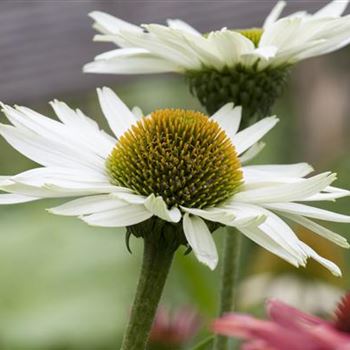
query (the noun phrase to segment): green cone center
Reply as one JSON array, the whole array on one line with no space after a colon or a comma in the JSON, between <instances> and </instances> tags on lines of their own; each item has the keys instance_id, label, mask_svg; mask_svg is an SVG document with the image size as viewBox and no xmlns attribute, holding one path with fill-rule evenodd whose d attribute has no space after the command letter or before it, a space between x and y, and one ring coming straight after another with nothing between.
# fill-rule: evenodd
<instances>
[{"instance_id":1,"label":"green cone center","mask_svg":"<svg viewBox=\"0 0 350 350\"><path fill-rule=\"evenodd\" d=\"M264 30L261 28L251 28L252 29L233 30L241 34L247 38L252 41L255 46L257 48Z\"/></svg>"},{"instance_id":2,"label":"green cone center","mask_svg":"<svg viewBox=\"0 0 350 350\"><path fill-rule=\"evenodd\" d=\"M231 141L217 123L201 113L188 110L168 109L154 111L149 117L144 117L133 126L121 137L108 158L106 166L113 184L129 188L141 195L147 196L151 194L162 197L169 207L180 206L201 208L213 206L222 201L232 196L243 181L241 165L235 149Z\"/></svg>"}]
</instances>

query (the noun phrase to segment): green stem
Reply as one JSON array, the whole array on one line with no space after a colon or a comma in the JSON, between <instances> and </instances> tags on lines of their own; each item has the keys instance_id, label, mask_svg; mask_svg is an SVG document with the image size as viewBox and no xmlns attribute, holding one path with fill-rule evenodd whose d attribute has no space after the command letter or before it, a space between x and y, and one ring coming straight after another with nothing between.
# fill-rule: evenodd
<instances>
[{"instance_id":1,"label":"green stem","mask_svg":"<svg viewBox=\"0 0 350 350\"><path fill-rule=\"evenodd\" d=\"M176 249L175 245L153 235L145 235L144 240L144 251L142 267L134 301L128 326L122 343L121 350L142 350L146 349L149 335L169 270L171 266L174 254Z\"/></svg>"},{"instance_id":2,"label":"green stem","mask_svg":"<svg viewBox=\"0 0 350 350\"><path fill-rule=\"evenodd\" d=\"M241 245L242 238L240 233L237 229L230 227L226 227L224 246L223 266L222 267L221 284L220 307L219 314L220 316L228 312L236 311L236 300L238 289L239 269ZM213 350L228 350L229 339L223 336L217 336L214 341Z\"/></svg>"}]
</instances>

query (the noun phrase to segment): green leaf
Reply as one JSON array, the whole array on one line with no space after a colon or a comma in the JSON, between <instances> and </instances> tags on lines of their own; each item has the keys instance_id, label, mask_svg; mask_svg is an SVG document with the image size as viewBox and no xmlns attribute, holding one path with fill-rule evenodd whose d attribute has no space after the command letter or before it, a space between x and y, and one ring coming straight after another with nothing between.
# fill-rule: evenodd
<instances>
[{"instance_id":1,"label":"green leaf","mask_svg":"<svg viewBox=\"0 0 350 350\"><path fill-rule=\"evenodd\" d=\"M211 336L205 339L190 350L209 350L209 348L211 348L214 338L214 336Z\"/></svg>"}]
</instances>

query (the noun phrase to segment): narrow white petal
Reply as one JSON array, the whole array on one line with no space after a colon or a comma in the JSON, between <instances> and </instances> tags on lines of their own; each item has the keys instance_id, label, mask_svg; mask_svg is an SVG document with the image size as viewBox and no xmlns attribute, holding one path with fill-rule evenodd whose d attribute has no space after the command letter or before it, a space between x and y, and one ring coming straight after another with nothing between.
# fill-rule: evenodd
<instances>
[{"instance_id":1,"label":"narrow white petal","mask_svg":"<svg viewBox=\"0 0 350 350\"><path fill-rule=\"evenodd\" d=\"M119 191L116 192L112 194L112 195L127 202L131 204L144 204L147 198L147 197L139 195L134 193Z\"/></svg>"},{"instance_id":2,"label":"narrow white petal","mask_svg":"<svg viewBox=\"0 0 350 350\"><path fill-rule=\"evenodd\" d=\"M273 116L274 117L269 117L265 118L251 126L237 133L234 139L234 144L238 153L241 154L257 142L276 125L279 119Z\"/></svg>"},{"instance_id":3,"label":"narrow white petal","mask_svg":"<svg viewBox=\"0 0 350 350\"><path fill-rule=\"evenodd\" d=\"M338 277L342 276L342 273L338 266L332 262L319 255L311 248L304 243L302 241L305 250L309 257L310 257L321 264L322 265L326 268L334 275Z\"/></svg>"},{"instance_id":4,"label":"narrow white petal","mask_svg":"<svg viewBox=\"0 0 350 350\"><path fill-rule=\"evenodd\" d=\"M125 202L110 195L100 195L96 196L92 196L80 198L66 203L57 207L51 208L47 211L55 215L72 216L78 216L96 213L107 211L125 206L127 206Z\"/></svg>"},{"instance_id":5,"label":"narrow white petal","mask_svg":"<svg viewBox=\"0 0 350 350\"><path fill-rule=\"evenodd\" d=\"M297 267L301 266L300 258L295 256L287 249L279 245L273 240L263 231L259 227L253 226L245 227L238 228L242 233L250 239L265 249L285 260L291 264Z\"/></svg>"},{"instance_id":6,"label":"narrow white petal","mask_svg":"<svg viewBox=\"0 0 350 350\"><path fill-rule=\"evenodd\" d=\"M291 220L305 227L315 233L323 237L344 248L349 248L350 246L346 239L342 236L316 223L311 220L299 215L284 213L286 212L284 212L280 214L286 217L286 218Z\"/></svg>"},{"instance_id":7,"label":"narrow white petal","mask_svg":"<svg viewBox=\"0 0 350 350\"><path fill-rule=\"evenodd\" d=\"M267 186L263 188L253 189L245 191L244 190L238 193L234 196L234 201L238 201L254 203L270 203L277 202L300 201L313 195L323 190L328 186L336 179L336 175L328 172L321 174L297 182L284 184L277 184L274 186Z\"/></svg>"},{"instance_id":8,"label":"narrow white petal","mask_svg":"<svg viewBox=\"0 0 350 350\"><path fill-rule=\"evenodd\" d=\"M284 1L278 1L270 13L265 20L263 26L263 28L266 28L275 22L276 22L283 10L286 5L286 2Z\"/></svg>"},{"instance_id":9,"label":"narrow white petal","mask_svg":"<svg viewBox=\"0 0 350 350\"><path fill-rule=\"evenodd\" d=\"M326 210L309 206L307 205L296 203L270 203L266 204L262 204L266 207L270 209L292 214L299 215L322 220L326 221L346 223L350 223L350 216L336 213Z\"/></svg>"},{"instance_id":10,"label":"narrow white petal","mask_svg":"<svg viewBox=\"0 0 350 350\"><path fill-rule=\"evenodd\" d=\"M295 164L271 165L253 165L244 167L244 171L248 172L251 171L256 171L257 176L282 177L303 177L310 174L314 170L313 167L306 163L297 163Z\"/></svg>"},{"instance_id":11,"label":"narrow white petal","mask_svg":"<svg viewBox=\"0 0 350 350\"><path fill-rule=\"evenodd\" d=\"M142 118L144 115L144 114L141 108L137 106L134 106L131 111L132 111L132 112L138 120Z\"/></svg>"},{"instance_id":12,"label":"narrow white petal","mask_svg":"<svg viewBox=\"0 0 350 350\"><path fill-rule=\"evenodd\" d=\"M111 227L124 227L134 225L144 221L148 219L153 216L143 205L136 205L128 204L128 205L115 209L97 213L95 214L80 217L82 220L92 226Z\"/></svg>"},{"instance_id":13,"label":"narrow white petal","mask_svg":"<svg viewBox=\"0 0 350 350\"><path fill-rule=\"evenodd\" d=\"M200 218L195 216L190 216L187 212L183 219L183 226L185 235L187 240L189 244L193 250L195 255L199 261L206 265L213 271L217 265L218 261L218 255L215 243L209 230L207 226L204 221Z\"/></svg>"},{"instance_id":14,"label":"narrow white petal","mask_svg":"<svg viewBox=\"0 0 350 350\"><path fill-rule=\"evenodd\" d=\"M240 203L236 203L229 206L234 211L245 213L245 215L256 215L258 214L265 217L265 220L259 224L259 228L268 236L279 245L292 253L296 256L301 257L301 261L303 261L303 257L305 258L303 251L300 246L298 238L290 227L281 219L277 215L270 211L258 206L250 204Z\"/></svg>"},{"instance_id":15,"label":"narrow white petal","mask_svg":"<svg viewBox=\"0 0 350 350\"><path fill-rule=\"evenodd\" d=\"M193 208L181 207L182 210L187 213L197 216L201 217L204 219L209 221L221 223L225 225L235 220L236 218L232 211L218 208L213 208L203 209Z\"/></svg>"},{"instance_id":16,"label":"narrow white petal","mask_svg":"<svg viewBox=\"0 0 350 350\"><path fill-rule=\"evenodd\" d=\"M349 1L347 0L333 0L325 6L316 12L312 17L322 18L323 17L340 17L343 13L348 5Z\"/></svg>"},{"instance_id":17,"label":"narrow white petal","mask_svg":"<svg viewBox=\"0 0 350 350\"><path fill-rule=\"evenodd\" d=\"M15 194L0 194L0 205L3 205L16 204L29 202L38 200L41 198L35 197L31 197L23 195Z\"/></svg>"},{"instance_id":18,"label":"narrow white petal","mask_svg":"<svg viewBox=\"0 0 350 350\"><path fill-rule=\"evenodd\" d=\"M231 209L219 208L214 208L202 209L181 207L181 209L187 213L197 216L209 221L220 223L227 226L238 227L251 225L255 225L257 226L264 222L266 218L266 216L260 213L255 213L251 214L247 213L243 214L239 212L235 213L235 211Z\"/></svg>"},{"instance_id":19,"label":"narrow white petal","mask_svg":"<svg viewBox=\"0 0 350 350\"><path fill-rule=\"evenodd\" d=\"M111 129L117 138L121 137L131 126L137 122L137 120L133 113L128 108L121 100L111 89L105 87L101 89L97 89L97 91L101 107Z\"/></svg>"},{"instance_id":20,"label":"narrow white petal","mask_svg":"<svg viewBox=\"0 0 350 350\"><path fill-rule=\"evenodd\" d=\"M170 210L168 209L166 204L162 197L158 196L157 198L154 194L150 194L152 195L148 196L144 203L144 206L152 213L162 219L169 222L179 222L181 219L181 213L179 209L175 207L171 208Z\"/></svg>"},{"instance_id":21,"label":"narrow white petal","mask_svg":"<svg viewBox=\"0 0 350 350\"><path fill-rule=\"evenodd\" d=\"M106 13L98 11L94 11L90 13L89 12L89 16L95 20L98 24L101 29L101 32L106 33L115 34L119 32L121 30L125 30L138 32L142 32L142 28L122 20Z\"/></svg>"},{"instance_id":22,"label":"narrow white petal","mask_svg":"<svg viewBox=\"0 0 350 350\"><path fill-rule=\"evenodd\" d=\"M264 148L266 144L266 143L265 143L261 141L255 144L251 147L243 154L240 157L241 164L244 164L255 158Z\"/></svg>"},{"instance_id":23,"label":"narrow white petal","mask_svg":"<svg viewBox=\"0 0 350 350\"><path fill-rule=\"evenodd\" d=\"M214 114L210 117L217 122L231 140L234 141L234 137L238 131L241 120L242 110L242 106L236 106L235 108L233 103L227 103L222 107Z\"/></svg>"},{"instance_id":24,"label":"narrow white petal","mask_svg":"<svg viewBox=\"0 0 350 350\"><path fill-rule=\"evenodd\" d=\"M202 36L202 34L194 28L187 23L179 19L168 19L167 22L168 26L171 28L193 34L193 35Z\"/></svg>"},{"instance_id":25,"label":"narrow white petal","mask_svg":"<svg viewBox=\"0 0 350 350\"><path fill-rule=\"evenodd\" d=\"M127 49L118 49L119 55L109 59L103 59L99 56L95 58L95 61L87 64L83 67L83 71L87 73L116 74L147 74L156 73L175 72L182 71L182 68L175 64L167 60L157 56L144 50L147 53L142 53L130 55L121 55L121 51Z\"/></svg>"}]
</instances>

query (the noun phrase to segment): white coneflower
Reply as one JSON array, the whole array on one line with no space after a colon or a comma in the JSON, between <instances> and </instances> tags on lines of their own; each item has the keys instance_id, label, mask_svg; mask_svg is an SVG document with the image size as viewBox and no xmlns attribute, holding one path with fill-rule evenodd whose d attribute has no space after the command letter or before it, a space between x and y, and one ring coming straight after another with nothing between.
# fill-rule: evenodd
<instances>
[{"instance_id":1,"label":"white coneflower","mask_svg":"<svg viewBox=\"0 0 350 350\"><path fill-rule=\"evenodd\" d=\"M335 0L312 15L303 11L278 19L286 3L282 1L278 2L269 15L261 28L245 29L230 29L234 26L205 34L199 32L188 24L180 20L168 20L168 25L146 24L139 27L105 13L95 11L90 14L95 22L94 27L103 34L95 36L96 41L107 41L116 44L121 48L98 55L92 63L87 64L84 68L85 72L127 74L173 72L184 74L188 77L191 90L211 114L225 103L232 101L237 105L243 105L245 115L250 117L255 113L259 118L268 115L270 107L283 90L290 66L301 60L338 50L350 42L350 16L341 17L349 1L339 1Z\"/></svg>"},{"instance_id":2,"label":"white coneflower","mask_svg":"<svg viewBox=\"0 0 350 350\"><path fill-rule=\"evenodd\" d=\"M276 117L267 117L248 128L238 132L241 119L241 108L228 103L210 118L199 112L189 110L169 109L158 110L145 117L135 116L109 88L98 89L101 107L113 133L113 137L100 130L96 123L78 110L73 110L59 100L51 103L60 121L55 121L24 107L10 107L3 104L3 111L12 125L0 124L0 133L17 151L43 166L14 176L1 176L0 188L7 193L0 195L0 204L19 203L54 197L80 197L48 211L60 215L76 216L91 225L107 227L128 227L134 234L145 237L148 233L146 223L151 219L169 226L172 238L191 247L198 260L214 269L219 261L211 230L219 225L235 227L253 241L296 266L304 266L308 257L314 258L336 275L340 275L340 271L336 265L320 256L296 236L292 229L280 218L284 217L307 227L316 233L344 247L349 247L344 238L310 219L343 222L350 222L350 217L306 205L314 201L331 200L349 195L349 191L330 187L336 175L328 172L305 178L313 170L308 164L242 166L243 162L256 153L257 143L277 122Z\"/></svg>"}]
</instances>

